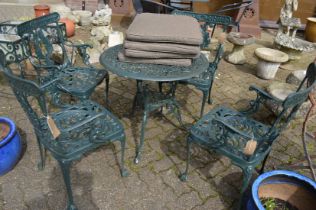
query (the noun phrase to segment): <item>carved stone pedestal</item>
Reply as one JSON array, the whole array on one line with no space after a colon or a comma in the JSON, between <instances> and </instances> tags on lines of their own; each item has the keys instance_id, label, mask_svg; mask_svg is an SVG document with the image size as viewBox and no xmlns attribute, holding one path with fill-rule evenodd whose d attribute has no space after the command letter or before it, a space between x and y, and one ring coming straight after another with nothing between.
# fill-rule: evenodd
<instances>
[{"instance_id":1,"label":"carved stone pedestal","mask_svg":"<svg viewBox=\"0 0 316 210\"><path fill-rule=\"evenodd\" d=\"M254 37L250 35L244 34L242 33L230 32L227 38L227 40L233 44L234 44L233 50L232 51L226 58L227 61L233 64L243 64L246 62L246 58L244 54L244 47L247 45L253 44L255 41Z\"/></svg>"}]
</instances>

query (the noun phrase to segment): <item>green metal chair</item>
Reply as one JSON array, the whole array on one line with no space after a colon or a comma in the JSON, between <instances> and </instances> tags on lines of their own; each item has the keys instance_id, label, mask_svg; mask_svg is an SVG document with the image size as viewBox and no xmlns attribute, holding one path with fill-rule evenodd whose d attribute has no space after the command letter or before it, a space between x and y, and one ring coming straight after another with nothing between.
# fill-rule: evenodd
<instances>
[{"instance_id":1,"label":"green metal chair","mask_svg":"<svg viewBox=\"0 0 316 210\"><path fill-rule=\"evenodd\" d=\"M86 51L90 45L84 44L74 44L66 40L58 24L59 18L59 13L51 13L51 14L27 21L17 26L17 34L22 37L26 45L29 46L31 56L29 58L36 71L38 79L42 84L57 77L60 78L56 84L58 91L54 94L59 95L59 92L66 92L82 100L88 99L94 90L96 86L100 84L105 78L106 82L105 93L106 102L108 102L109 78L107 71L93 67L89 62L89 56ZM62 50L63 60L58 63L53 59L53 46L54 44L59 46ZM82 67L76 66L73 65L73 55L75 50L77 50L83 61L86 66ZM66 46L71 47L71 56L67 56ZM49 27L53 24L55 24L56 28ZM48 72L43 73L46 69Z\"/></svg>"},{"instance_id":2,"label":"green metal chair","mask_svg":"<svg viewBox=\"0 0 316 210\"><path fill-rule=\"evenodd\" d=\"M201 118L191 129L187 141L187 162L185 172L180 175L180 179L183 181L187 180L190 157L190 147L193 142L209 150L212 150L230 158L233 164L241 168L243 172L243 180L241 192L244 193L248 185L255 167L263 162L261 172L263 172L265 163L271 149L273 143L290 122L302 104L307 98L313 87L316 75L316 66L313 62L309 67L306 76L297 90L297 91L291 94L283 101L278 100L262 90L254 86L250 86L249 90L257 92L257 99L250 102L250 109L240 112L226 107L220 106L212 110ZM267 125L253 119L250 115L257 112L260 105L269 100L271 100L280 105L283 109L272 125ZM253 154L246 153L245 149L249 146L250 140L256 141ZM302 88L305 83L307 88Z\"/></svg>"},{"instance_id":3,"label":"green metal chair","mask_svg":"<svg viewBox=\"0 0 316 210\"><path fill-rule=\"evenodd\" d=\"M196 77L186 80L180 82L186 84L195 86L195 87L203 92L202 104L201 106L200 117L202 117L207 97L208 97L208 103L210 104L212 103L211 96L211 92L216 72L217 69L224 52L224 43L219 41L215 52L213 52L214 56L213 60L209 61L209 67L201 74ZM178 15L182 15L191 16L197 19L201 23L201 27L203 38L203 42L200 49L210 51L209 46L215 30L218 26L222 26L222 33L226 33L227 30L232 21L231 17L212 14L199 14L191 12L174 10L171 14ZM211 29L211 35L209 32ZM160 87L161 90L161 84Z\"/></svg>"},{"instance_id":4,"label":"green metal chair","mask_svg":"<svg viewBox=\"0 0 316 210\"><path fill-rule=\"evenodd\" d=\"M58 162L61 168L67 192L68 198L67 210L77 210L73 200L70 177L70 168L72 161L80 159L84 154L110 142L119 141L121 145L121 160L120 171L122 176L127 176L128 174L124 167L125 135L123 126L115 116L107 110L98 104L89 100L84 100L77 104L65 106L54 112L49 112L47 107L48 105L46 98L48 90L55 87L58 82L58 78L51 81L44 85L40 86L34 82L15 76L9 68L5 66L5 58L0 50L0 67L9 83L15 95L28 117L34 128L40 153L41 158L38 165L39 169L43 169L45 165L45 160L46 150L50 151L52 155ZM52 119L59 130L61 134L55 139L53 133L50 130L51 124L49 124L48 116Z\"/></svg>"}]
</instances>

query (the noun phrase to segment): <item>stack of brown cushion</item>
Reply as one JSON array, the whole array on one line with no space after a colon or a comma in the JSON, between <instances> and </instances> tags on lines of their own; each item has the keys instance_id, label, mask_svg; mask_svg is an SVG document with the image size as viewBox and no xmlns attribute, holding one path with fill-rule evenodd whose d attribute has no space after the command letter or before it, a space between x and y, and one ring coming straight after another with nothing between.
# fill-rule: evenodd
<instances>
[{"instance_id":1,"label":"stack of brown cushion","mask_svg":"<svg viewBox=\"0 0 316 210\"><path fill-rule=\"evenodd\" d=\"M200 53L200 45L202 42L202 36L199 24L194 18L186 16L181 16L145 13L144 13L136 16L126 33L126 39L124 43L124 50L118 55L119 61L138 63L146 63L170 65L185 66L191 65L192 59L198 57Z\"/></svg>"}]
</instances>

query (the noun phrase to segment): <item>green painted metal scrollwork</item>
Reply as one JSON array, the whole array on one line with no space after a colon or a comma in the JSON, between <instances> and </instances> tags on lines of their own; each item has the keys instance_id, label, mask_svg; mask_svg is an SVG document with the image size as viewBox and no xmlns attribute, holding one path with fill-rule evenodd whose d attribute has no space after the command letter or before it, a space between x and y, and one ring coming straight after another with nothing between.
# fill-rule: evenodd
<instances>
[{"instance_id":1,"label":"green painted metal scrollwork","mask_svg":"<svg viewBox=\"0 0 316 210\"><path fill-rule=\"evenodd\" d=\"M46 150L50 151L52 155L59 163L62 170L68 197L67 210L73 210L77 209L74 203L72 194L69 170L72 161L79 159L86 153L91 151L105 144L116 141L120 141L121 149L120 169L122 177L129 175L124 167L125 135L123 126L120 122L114 115L100 105L92 101L88 100L83 101L74 105L68 105L62 108L56 109L57 111L52 112L47 108L50 101L47 98L47 92L52 87L54 88L59 81L59 77L50 82L40 86L33 82L14 75L10 69L6 66L3 54L0 51L0 70L2 70L17 99L27 115L34 128L38 143L41 158L39 164L39 169L43 169L45 165L45 160ZM60 135L55 139L50 130L47 118L48 116L53 119L57 127L60 131Z\"/></svg>"},{"instance_id":2,"label":"green painted metal scrollwork","mask_svg":"<svg viewBox=\"0 0 316 210\"><path fill-rule=\"evenodd\" d=\"M217 15L213 14L199 14L191 12L174 10L171 14L177 15L181 15L190 16L194 18L199 22L201 26L201 30L203 37L203 42L201 46L201 49L209 51L212 38L217 27L217 26L221 26L222 33L226 33L229 26L232 22L232 18L228 16ZM212 53L215 54L214 59L209 61L209 65L205 72L200 75L184 81L182 82L193 85L197 88L202 91L203 95L201 109L200 113L200 117L202 117L207 97L208 97L208 104L212 103L211 92L216 71L219 63L223 55L224 51L224 45L222 41L220 41L216 48L215 52Z\"/></svg>"},{"instance_id":3,"label":"green painted metal scrollwork","mask_svg":"<svg viewBox=\"0 0 316 210\"><path fill-rule=\"evenodd\" d=\"M244 173L244 177L241 192L244 193L247 187L254 168L263 162L261 172L263 172L265 162L271 149L273 143L290 122L293 118L300 107L307 99L309 94L315 86L316 65L313 62L308 68L306 76L297 90L297 91L291 94L283 101L276 99L264 91L254 86L250 86L249 90L257 92L257 98L251 101L249 109L240 112L226 107L220 106L214 109L205 115L191 128L187 143L188 152L187 165L185 172L180 175L180 179L184 181L187 177L190 158L190 144L195 143L200 145L209 150L214 150L220 154L224 155L231 159L232 163L242 169ZM283 109L272 124L268 125L260 122L250 116L259 111L259 106L268 100L271 100L280 105ZM245 152L245 148L249 146L248 142L256 142L251 155Z\"/></svg>"},{"instance_id":4,"label":"green painted metal scrollwork","mask_svg":"<svg viewBox=\"0 0 316 210\"><path fill-rule=\"evenodd\" d=\"M59 18L58 13L53 13L28 21L24 22L17 26L17 32L23 39L25 43L29 48L34 50L34 52L30 52L30 60L37 73L38 81L42 82L46 82L57 77L59 78L59 82L57 82L55 92L53 93L56 103L60 103L60 98L59 94L63 92L71 95L83 100L88 99L97 85L101 84L104 79L106 83L105 94L106 102L108 102L108 96L109 74L103 69L97 69L89 63L89 56L86 50L91 45L83 44L74 44L70 41L67 41L64 33L62 29L62 25L58 24ZM86 66L80 67L73 65L73 57L75 51L78 51ZM62 53L62 57L61 61L54 59L54 45L61 49ZM65 49L70 48L70 52ZM49 74L44 74L45 70Z\"/></svg>"}]
</instances>

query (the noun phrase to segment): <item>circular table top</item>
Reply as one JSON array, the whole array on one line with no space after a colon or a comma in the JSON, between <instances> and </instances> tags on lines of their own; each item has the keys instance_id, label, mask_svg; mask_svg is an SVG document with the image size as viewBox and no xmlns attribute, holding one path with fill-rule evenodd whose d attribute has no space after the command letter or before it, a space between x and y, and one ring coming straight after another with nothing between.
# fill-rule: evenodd
<instances>
[{"instance_id":1,"label":"circular table top","mask_svg":"<svg viewBox=\"0 0 316 210\"><path fill-rule=\"evenodd\" d=\"M273 49L269 48L257 48L255 51L256 56L257 56L262 59L266 61L278 63L282 63L288 61L289 58L287 54L278 50Z\"/></svg>"},{"instance_id":2,"label":"circular table top","mask_svg":"<svg viewBox=\"0 0 316 210\"><path fill-rule=\"evenodd\" d=\"M198 75L203 72L208 68L209 63L206 57L202 54L197 58L192 60L192 65L187 67L179 66L175 66L152 64L140 64L134 63L120 62L117 57L119 52L123 49L123 45L118 45L108 49L101 54L100 59L100 63L104 66L106 70L111 72L120 76L138 80L159 81L175 81L187 79L191 78Z\"/></svg>"}]
</instances>

